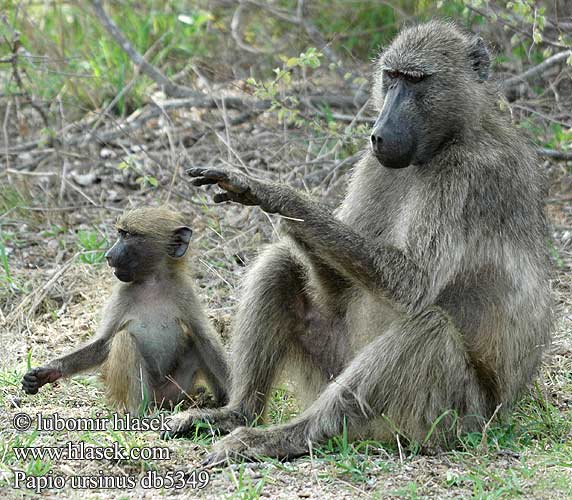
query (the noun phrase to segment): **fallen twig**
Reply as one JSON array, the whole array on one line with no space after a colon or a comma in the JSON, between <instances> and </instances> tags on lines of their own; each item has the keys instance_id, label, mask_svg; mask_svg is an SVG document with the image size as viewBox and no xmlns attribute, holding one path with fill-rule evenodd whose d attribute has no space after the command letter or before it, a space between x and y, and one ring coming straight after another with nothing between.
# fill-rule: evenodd
<instances>
[{"instance_id":1,"label":"fallen twig","mask_svg":"<svg viewBox=\"0 0 572 500\"><path fill-rule=\"evenodd\" d=\"M545 158L549 158L554 160L567 161L572 161L572 152L559 151L557 150L542 148L538 148L536 151L538 155Z\"/></svg>"}]
</instances>

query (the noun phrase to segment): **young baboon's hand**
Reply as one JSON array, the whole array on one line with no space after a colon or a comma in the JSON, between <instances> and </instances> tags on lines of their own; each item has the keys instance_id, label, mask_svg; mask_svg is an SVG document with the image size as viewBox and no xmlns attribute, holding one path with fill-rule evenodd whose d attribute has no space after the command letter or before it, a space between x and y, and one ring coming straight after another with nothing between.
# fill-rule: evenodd
<instances>
[{"instance_id":1,"label":"young baboon's hand","mask_svg":"<svg viewBox=\"0 0 572 500\"><path fill-rule=\"evenodd\" d=\"M227 170L223 168L203 167L193 167L186 171L190 176L194 177L191 184L198 186L216 184L226 192L215 194L214 199L215 203L219 203L229 201L240 203L244 205L256 205L261 207L265 211L269 213L281 212L282 206L279 191L282 187L254 179L240 172Z\"/></svg>"},{"instance_id":2,"label":"young baboon's hand","mask_svg":"<svg viewBox=\"0 0 572 500\"><path fill-rule=\"evenodd\" d=\"M52 383L58 380L63 375L59 369L51 367L39 367L31 370L25 374L22 380L22 388L26 394L35 394L38 392L39 388L48 383Z\"/></svg>"}]
</instances>

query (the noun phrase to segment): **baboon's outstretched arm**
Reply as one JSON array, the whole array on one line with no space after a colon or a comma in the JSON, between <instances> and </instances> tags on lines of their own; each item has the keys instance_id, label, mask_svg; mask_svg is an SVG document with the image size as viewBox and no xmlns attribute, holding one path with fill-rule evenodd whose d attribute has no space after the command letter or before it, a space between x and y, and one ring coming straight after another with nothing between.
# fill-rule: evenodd
<instances>
[{"instance_id":1,"label":"baboon's outstretched arm","mask_svg":"<svg viewBox=\"0 0 572 500\"><path fill-rule=\"evenodd\" d=\"M100 365L104 362L109 353L111 338L123 327L125 312L125 306L120 304L113 295L106 306L102 316L103 319L92 339L87 342L70 353L57 358L50 362L48 366L52 366L57 368L62 372L62 376L67 377Z\"/></svg>"},{"instance_id":2,"label":"baboon's outstretched arm","mask_svg":"<svg viewBox=\"0 0 572 500\"><path fill-rule=\"evenodd\" d=\"M51 361L48 366L57 367L61 372L62 376L70 376L75 374L100 365L105 361L109 352L109 337L98 337L81 346L72 352Z\"/></svg>"},{"instance_id":3,"label":"baboon's outstretched arm","mask_svg":"<svg viewBox=\"0 0 572 500\"><path fill-rule=\"evenodd\" d=\"M320 256L342 275L360 283L363 287L372 291L386 293L389 297L409 310L414 309L422 301L424 293L427 289L427 273L400 250L394 247L378 245L335 218L330 211L288 187L255 180L241 173L229 171L219 168L194 167L189 170L194 185L217 184L227 192L214 195L215 202L233 201L247 205L257 205L269 213L278 213L294 220L288 221L287 231L296 239ZM417 290L417 295L412 295L413 290Z\"/></svg>"},{"instance_id":4,"label":"baboon's outstretched arm","mask_svg":"<svg viewBox=\"0 0 572 500\"><path fill-rule=\"evenodd\" d=\"M43 366L35 368L26 373L23 378L23 388L26 393L31 394L36 394L39 388L48 383L53 383L63 377L67 377L100 365L104 362L109 353L109 343L114 334L118 331L119 322L121 315L111 316L108 320L101 324L94 338L70 353L64 355L54 359L47 364ZM117 311L122 308L117 307Z\"/></svg>"}]
</instances>

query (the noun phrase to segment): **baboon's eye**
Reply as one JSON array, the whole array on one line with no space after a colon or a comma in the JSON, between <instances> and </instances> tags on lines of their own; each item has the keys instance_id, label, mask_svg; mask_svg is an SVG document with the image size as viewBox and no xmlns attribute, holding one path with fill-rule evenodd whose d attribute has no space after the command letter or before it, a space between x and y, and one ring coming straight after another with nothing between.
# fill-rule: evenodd
<instances>
[{"instance_id":1,"label":"baboon's eye","mask_svg":"<svg viewBox=\"0 0 572 500\"><path fill-rule=\"evenodd\" d=\"M129 233L126 231L122 229L118 229L118 234L121 238L125 238L129 236Z\"/></svg>"},{"instance_id":2,"label":"baboon's eye","mask_svg":"<svg viewBox=\"0 0 572 500\"><path fill-rule=\"evenodd\" d=\"M399 71L385 71L385 75L390 79L394 80L395 79L399 79L404 80L411 83L417 83L424 79L426 75L419 73L407 73Z\"/></svg>"},{"instance_id":3,"label":"baboon's eye","mask_svg":"<svg viewBox=\"0 0 572 500\"><path fill-rule=\"evenodd\" d=\"M403 74L402 77L407 81L413 83L417 83L425 79L426 75L420 74Z\"/></svg>"}]
</instances>

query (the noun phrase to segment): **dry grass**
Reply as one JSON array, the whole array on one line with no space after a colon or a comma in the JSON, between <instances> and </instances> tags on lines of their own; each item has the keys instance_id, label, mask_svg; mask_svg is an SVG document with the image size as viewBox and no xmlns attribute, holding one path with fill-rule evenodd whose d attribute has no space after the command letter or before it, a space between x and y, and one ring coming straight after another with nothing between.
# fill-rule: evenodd
<instances>
[{"instance_id":1,"label":"dry grass","mask_svg":"<svg viewBox=\"0 0 572 500\"><path fill-rule=\"evenodd\" d=\"M16 236L22 243L11 255L10 274L17 289L3 292L2 354L0 372L0 484L5 498L24 498L25 492L11 489L11 469L30 472L47 471L65 476L94 474L142 476L149 469L163 475L171 471L198 469L209 443L184 440L161 442L155 433L92 433L62 432L38 434L16 433L10 419L18 412L50 414L56 412L65 417L88 417L109 412L96 376L82 376L43 389L38 396L25 396L18 387L31 350L33 366L39 364L88 338L94 330L100 308L113 282L106 266L81 263L74 231L95 221L109 240L113 237L108 230L115 215L114 211L89 209L75 214L73 222L64 214L36 220ZM269 461L258 464L236 465L212 472L212 482L201 492L188 489L163 492L174 498L202 497L207 498L367 498L511 498L521 495L530 498L570 498L572 479L569 419L572 405L572 304L570 270L570 247L559 241L560 267L554 281L559 300L555 353L546 360L538 386L519 408L513 420L492 427L486 449L468 444L466 449L430 457L420 456L406 449L401 452L372 443L369 447L333 442L326 453L316 450L313 457L285 464ZM214 320L225 326L237 300L235 291L243 269L242 261L250 262L259 246L272 235L272 226L260 211L231 207L215 208L202 203L203 193L182 188L195 203L179 202L175 204L194 220L197 280ZM32 446L59 446L70 440L97 444L117 442L123 446L167 446L172 453L170 461L142 461L113 463L109 461L65 461L40 464L16 459L10 449L23 441ZM69 489L43 492L45 498L85 498L86 492ZM54 224L65 224L65 233L57 234L57 249L51 248L49 237L37 236ZM113 492L120 497L157 498L157 490ZM135 203L154 203L155 192L131 194ZM273 415L278 415L289 403L287 398L275 396ZM91 490L89 498L111 498L112 491ZM54 275L64 269L57 279L46 287Z\"/></svg>"},{"instance_id":2,"label":"dry grass","mask_svg":"<svg viewBox=\"0 0 572 500\"><path fill-rule=\"evenodd\" d=\"M0 490L4 498L28 498L29 492L12 488L12 471L64 475L142 476L151 470L162 476L169 472L197 470L210 444L201 439L163 442L152 432L87 432L17 433L11 422L16 413L87 417L110 413L97 378L88 374L43 389L38 396L23 395L19 382L29 363L36 366L88 339L97 324L99 311L112 285L112 276L103 263L88 264L102 254L97 242L112 242L114 217L125 206L168 203L184 213L193 229L193 265L200 292L218 329L228 336L228 324L239 296L237 290L241 275L263 244L273 238L278 218L255 209L236 206L214 206L203 190L190 188L181 171L191 164L230 164L258 175L294 185L335 204L345 185L346 165L339 162L351 152L353 138L337 146L330 136L280 129L270 113L230 129L213 129L220 121L220 115L181 110L171 113L168 134L156 130L162 123L156 121L103 149L89 145L69 150L77 159L71 163L62 199L58 162L40 165L33 173L42 175L9 174L0 188L0 245L8 257L0 292ZM558 323L553 353L545 360L538 383L518 407L511 419L492 425L486 436L467 436L464 448L430 457L417 454L415 450L370 443L348 443L339 438L314 451L313 456L283 464L272 461L213 470L210 484L203 490L76 491L70 488L42 492L42 498L156 498L161 495L177 498L355 498L570 498L572 494L572 281L572 228L554 232L555 284ZM39 462L15 458L13 446L60 446L69 441L103 445L166 447L173 453L167 461L140 460L115 462L107 460ZM279 422L296 410L288 392L280 389L273 398L270 415ZM545 165L551 172L551 198L562 196L570 174L564 167ZM555 203L548 206L551 221L560 228L572 227L572 214L567 204ZM143 174L157 178L158 188L135 182ZM198 132L208 132L189 145L188 136ZM119 169L126 162L133 167Z\"/></svg>"}]
</instances>

